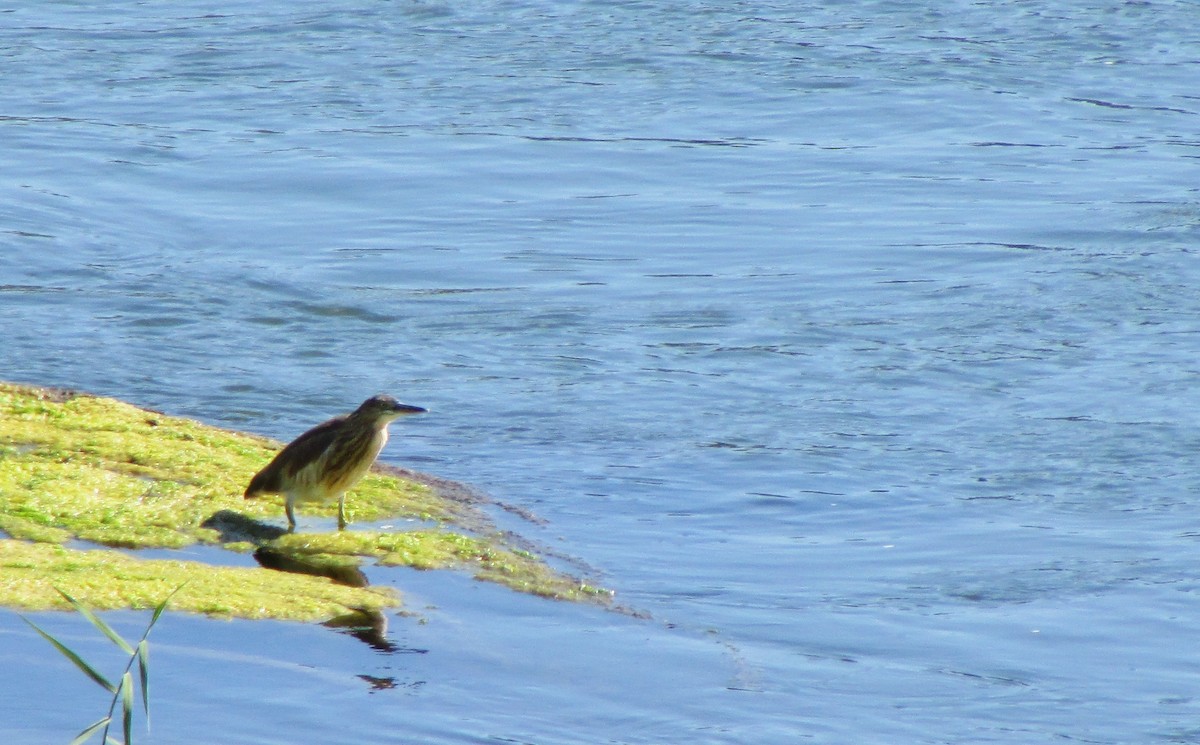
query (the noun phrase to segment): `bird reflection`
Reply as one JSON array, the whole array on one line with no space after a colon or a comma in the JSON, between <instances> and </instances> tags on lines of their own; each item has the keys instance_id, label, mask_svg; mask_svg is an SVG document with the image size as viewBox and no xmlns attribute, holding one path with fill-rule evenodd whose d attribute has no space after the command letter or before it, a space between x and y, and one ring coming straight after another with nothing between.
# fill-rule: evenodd
<instances>
[{"instance_id":1,"label":"bird reflection","mask_svg":"<svg viewBox=\"0 0 1200 745\"><path fill-rule=\"evenodd\" d=\"M363 674L356 676L370 684L372 691L387 690L396 688L399 684L395 677L378 677Z\"/></svg>"},{"instance_id":2,"label":"bird reflection","mask_svg":"<svg viewBox=\"0 0 1200 745\"><path fill-rule=\"evenodd\" d=\"M356 609L351 612L326 621L322 625L347 634L364 642L378 651L390 654L400 651L400 648L387 638L388 622L387 617L378 610L366 609Z\"/></svg>"},{"instance_id":3,"label":"bird reflection","mask_svg":"<svg viewBox=\"0 0 1200 745\"><path fill-rule=\"evenodd\" d=\"M254 557L262 567L279 571L329 578L336 583L352 587L361 588L367 587L369 583L365 574L356 566L330 562L324 562L312 556L290 553L267 547L260 547L254 551Z\"/></svg>"},{"instance_id":4,"label":"bird reflection","mask_svg":"<svg viewBox=\"0 0 1200 745\"><path fill-rule=\"evenodd\" d=\"M366 588L370 583L360 568L340 561L324 561L318 556L287 551L263 545L287 533L284 529L257 521L242 514L223 509L204 521L203 526L217 531L222 542L246 541L259 544L253 555L262 568L280 571L327 578L338 584L359 588ZM388 618L378 610L356 609L351 612L327 621L324 625L359 639L377 651L388 654L403 652L423 653L425 650L401 649L387 638Z\"/></svg>"}]
</instances>

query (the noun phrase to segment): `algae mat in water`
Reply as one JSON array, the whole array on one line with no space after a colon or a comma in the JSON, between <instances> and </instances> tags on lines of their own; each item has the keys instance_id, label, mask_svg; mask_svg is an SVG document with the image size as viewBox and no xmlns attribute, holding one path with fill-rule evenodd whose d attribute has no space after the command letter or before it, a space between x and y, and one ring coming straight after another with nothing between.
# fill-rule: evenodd
<instances>
[{"instance_id":1,"label":"algae mat in water","mask_svg":"<svg viewBox=\"0 0 1200 745\"><path fill-rule=\"evenodd\" d=\"M135 407L124 402L74 392L0 383L0 528L9 538L0 540L0 604L27 609L64 607L55 586L96 608L152 607L174 587L187 583L171 602L174 608L221 615L321 620L400 604L391 591L366 587L356 567L364 556L383 564L430 569L468 569L481 579L499 582L518 590L560 599L604 601L609 595L552 569L534 553L512 546L509 538L493 530L483 514L430 477L378 467L348 494L347 509L354 521L413 520L425 526L415 530L287 534L275 524L283 512L279 499L242 500L242 491L251 476L273 457L281 443ZM181 548L198 542L240 551L254 550L263 566L303 568L304 573L209 565L198 561L139 559L136 548ZM306 507L306 515L332 515L336 505ZM85 549L64 546L71 540L95 545Z\"/></svg>"}]
</instances>

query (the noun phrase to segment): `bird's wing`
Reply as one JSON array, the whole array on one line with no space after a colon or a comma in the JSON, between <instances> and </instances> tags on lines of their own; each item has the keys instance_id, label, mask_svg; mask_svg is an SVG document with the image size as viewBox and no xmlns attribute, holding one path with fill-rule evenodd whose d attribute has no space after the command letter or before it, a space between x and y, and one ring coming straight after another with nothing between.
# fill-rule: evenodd
<instances>
[{"instance_id":1,"label":"bird's wing","mask_svg":"<svg viewBox=\"0 0 1200 745\"><path fill-rule=\"evenodd\" d=\"M300 435L277 454L273 460L253 477L245 492L245 498L251 498L262 492L272 493L281 492L285 479L289 479L306 466L318 459L321 455L334 441L337 427L345 420L346 416L338 416L314 427Z\"/></svg>"}]
</instances>

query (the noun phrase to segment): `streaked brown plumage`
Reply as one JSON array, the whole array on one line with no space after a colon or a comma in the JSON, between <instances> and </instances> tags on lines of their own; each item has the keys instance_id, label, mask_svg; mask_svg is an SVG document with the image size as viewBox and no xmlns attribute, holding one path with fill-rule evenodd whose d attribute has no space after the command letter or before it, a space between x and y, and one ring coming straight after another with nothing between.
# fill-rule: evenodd
<instances>
[{"instance_id":1,"label":"streaked brown plumage","mask_svg":"<svg viewBox=\"0 0 1200 745\"><path fill-rule=\"evenodd\" d=\"M298 503L338 499L338 529L345 529L344 501L345 492L360 480L368 471L388 439L387 425L399 416L426 412L424 408L402 404L389 395L378 395L364 401L354 412L331 419L303 433L279 452L273 460L252 478L244 494L247 499L266 493L280 493L286 495L285 508L290 531L295 530L294 506Z\"/></svg>"}]
</instances>

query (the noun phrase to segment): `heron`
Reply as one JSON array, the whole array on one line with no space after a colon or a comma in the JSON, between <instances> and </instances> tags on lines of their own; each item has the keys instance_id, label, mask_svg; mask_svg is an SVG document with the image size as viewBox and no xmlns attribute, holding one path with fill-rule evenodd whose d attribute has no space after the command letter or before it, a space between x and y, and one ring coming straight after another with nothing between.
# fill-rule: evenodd
<instances>
[{"instance_id":1,"label":"heron","mask_svg":"<svg viewBox=\"0 0 1200 745\"><path fill-rule=\"evenodd\" d=\"M286 495L285 510L289 525L288 532L294 532L296 525L294 510L297 503L338 500L338 528L343 531L347 525L344 508L345 493L365 475L388 440L388 425L397 417L427 412L424 408L401 403L389 395L381 394L369 398L351 413L335 417L306 431L281 450L269 464L253 476L243 496L248 499L264 494L276 493Z\"/></svg>"}]
</instances>

